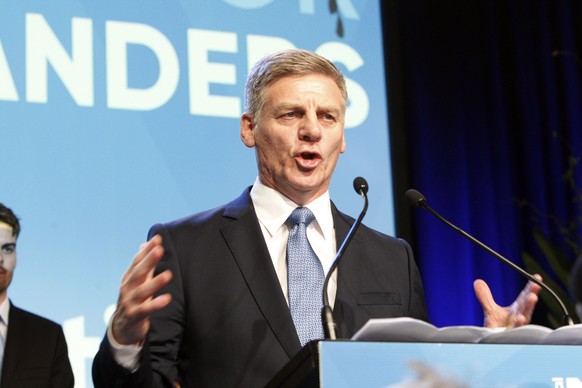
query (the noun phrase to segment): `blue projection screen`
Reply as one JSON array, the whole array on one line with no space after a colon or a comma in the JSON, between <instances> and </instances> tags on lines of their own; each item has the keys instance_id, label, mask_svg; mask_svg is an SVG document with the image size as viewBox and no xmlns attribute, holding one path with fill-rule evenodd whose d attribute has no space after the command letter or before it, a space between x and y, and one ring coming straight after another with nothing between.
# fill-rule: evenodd
<instances>
[{"instance_id":1,"label":"blue projection screen","mask_svg":"<svg viewBox=\"0 0 582 388\"><path fill-rule=\"evenodd\" d=\"M64 1L4 0L0 2L0 121L1 166L0 201L15 211L24 227L18 242L18 262L9 296L14 304L63 324L78 387L92 386L89 367L115 304L120 280L151 225L214 207L233 199L252 183L257 175L254 150L246 148L239 139L239 118L243 110L242 90L249 67L264 54L285 48L298 47L318 52L336 63L346 76L350 97L346 121L347 152L341 156L330 192L339 208L356 217L364 203L353 191L352 180L361 175L369 181L371 205L364 223L388 234L394 234L392 188L384 62L379 0L336 0L337 12L331 12L329 1L301 0L226 0Z\"/></svg>"}]
</instances>

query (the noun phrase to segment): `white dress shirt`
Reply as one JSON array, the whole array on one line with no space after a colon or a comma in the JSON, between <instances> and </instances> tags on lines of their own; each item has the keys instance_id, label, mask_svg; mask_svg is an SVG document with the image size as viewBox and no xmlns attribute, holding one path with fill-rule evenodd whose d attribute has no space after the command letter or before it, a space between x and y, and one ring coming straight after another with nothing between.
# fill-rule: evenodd
<instances>
[{"instance_id":1,"label":"white dress shirt","mask_svg":"<svg viewBox=\"0 0 582 388\"><path fill-rule=\"evenodd\" d=\"M286 248L289 231L286 221L294 209L299 206L277 191L266 186L257 178L251 190L250 194L261 229L283 292L288 303ZM307 227L307 237L313 249L320 260L326 276L336 256L336 241L329 192L326 192L306 206L315 214L315 220ZM332 308L337 288L336 283L336 276L335 272L329 282L328 295Z\"/></svg>"},{"instance_id":2,"label":"white dress shirt","mask_svg":"<svg viewBox=\"0 0 582 388\"><path fill-rule=\"evenodd\" d=\"M1 377L5 355L5 347L7 335L9 312L10 303L6 294L4 300L0 304L0 349L0 379Z\"/></svg>"},{"instance_id":3,"label":"white dress shirt","mask_svg":"<svg viewBox=\"0 0 582 388\"><path fill-rule=\"evenodd\" d=\"M2 339L2 344L5 344L7 335L7 331L9 319L9 313L10 303L7 295L6 298L0 304L0 335Z\"/></svg>"}]
</instances>

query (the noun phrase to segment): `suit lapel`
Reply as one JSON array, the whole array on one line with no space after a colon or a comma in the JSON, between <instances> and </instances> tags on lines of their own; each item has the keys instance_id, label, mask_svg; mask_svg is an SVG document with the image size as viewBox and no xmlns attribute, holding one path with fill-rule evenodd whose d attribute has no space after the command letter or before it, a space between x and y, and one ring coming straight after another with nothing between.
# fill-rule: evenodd
<instances>
[{"instance_id":1,"label":"suit lapel","mask_svg":"<svg viewBox=\"0 0 582 388\"><path fill-rule=\"evenodd\" d=\"M300 343L293 324L289 309L283 294L280 290L280 285L261 231L248 191L225 208L224 216L234 220L221 229L222 234L231 251L252 294L264 317L278 340L291 359L300 349Z\"/></svg>"}]
</instances>

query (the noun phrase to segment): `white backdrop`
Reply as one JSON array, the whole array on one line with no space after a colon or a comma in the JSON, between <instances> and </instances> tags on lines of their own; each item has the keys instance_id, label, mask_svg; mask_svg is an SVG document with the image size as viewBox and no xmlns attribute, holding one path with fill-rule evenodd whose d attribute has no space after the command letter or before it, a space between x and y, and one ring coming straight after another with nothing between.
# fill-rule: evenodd
<instances>
[{"instance_id":1,"label":"white backdrop","mask_svg":"<svg viewBox=\"0 0 582 388\"><path fill-rule=\"evenodd\" d=\"M12 208L21 219L23 230L18 242L18 263L9 295L13 303L63 324L78 387L91 387L90 366L116 297L120 278L151 225L219 205L239 195L256 177L254 151L246 148L238 137L238 120L242 110L242 88L250 65L265 53L294 46L316 51L334 61L347 77L350 96L346 132L348 151L341 157L330 193L340 209L356 217L363 204L352 188L353 178L361 174L369 181L371 202L365 224L393 235L392 189L379 0L337 0L344 36L336 34L338 16L329 12L328 1L302 0L188 0L99 1L65 0L42 1L4 0L0 2L0 202Z\"/></svg>"}]
</instances>

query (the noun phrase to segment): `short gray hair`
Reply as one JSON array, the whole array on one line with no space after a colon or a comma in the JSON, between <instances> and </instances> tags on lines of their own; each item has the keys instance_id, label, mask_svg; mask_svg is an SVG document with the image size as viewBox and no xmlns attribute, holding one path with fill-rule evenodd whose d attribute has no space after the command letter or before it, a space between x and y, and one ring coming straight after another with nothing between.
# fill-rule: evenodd
<instances>
[{"instance_id":1,"label":"short gray hair","mask_svg":"<svg viewBox=\"0 0 582 388\"><path fill-rule=\"evenodd\" d=\"M245 87L245 106L247 112L255 117L259 115L264 103L265 91L268 85L277 80L289 76L316 74L321 74L329 77L335 82L339 89L344 103L344 111L347 104L347 91L344 76L332 62L322 56L306 50L296 49L291 49L277 52L266 56L257 62L250 71Z\"/></svg>"}]
</instances>

